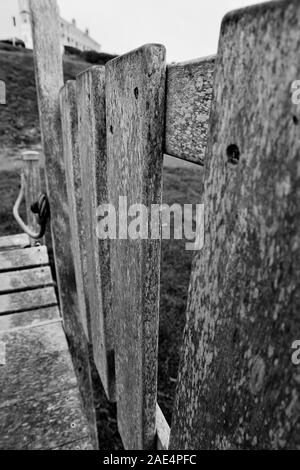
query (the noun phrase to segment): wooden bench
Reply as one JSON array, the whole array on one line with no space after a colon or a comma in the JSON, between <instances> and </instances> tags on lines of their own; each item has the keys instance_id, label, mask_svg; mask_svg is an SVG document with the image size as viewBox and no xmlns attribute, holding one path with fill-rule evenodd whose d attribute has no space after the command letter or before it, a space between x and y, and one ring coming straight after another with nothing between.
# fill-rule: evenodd
<instances>
[{"instance_id":1,"label":"wooden bench","mask_svg":"<svg viewBox=\"0 0 300 470\"><path fill-rule=\"evenodd\" d=\"M30 247L30 241L26 234L0 238L0 450L64 449L93 449L88 424L81 403L78 386L57 302L55 286L51 272L47 250L44 246Z\"/></svg>"}]
</instances>

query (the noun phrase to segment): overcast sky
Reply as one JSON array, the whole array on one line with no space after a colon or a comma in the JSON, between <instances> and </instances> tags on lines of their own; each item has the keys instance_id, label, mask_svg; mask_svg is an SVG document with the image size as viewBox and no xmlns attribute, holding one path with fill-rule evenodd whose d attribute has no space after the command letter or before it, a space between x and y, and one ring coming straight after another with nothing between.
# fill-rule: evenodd
<instances>
[{"instance_id":1,"label":"overcast sky","mask_svg":"<svg viewBox=\"0 0 300 470\"><path fill-rule=\"evenodd\" d=\"M121 54L146 43L163 43L167 49L167 61L183 61L216 53L221 21L225 13L234 9L262 2L250 0L106 0L58 0L62 16L67 20L76 19L79 27L89 27L92 37L102 45L103 51Z\"/></svg>"}]
</instances>

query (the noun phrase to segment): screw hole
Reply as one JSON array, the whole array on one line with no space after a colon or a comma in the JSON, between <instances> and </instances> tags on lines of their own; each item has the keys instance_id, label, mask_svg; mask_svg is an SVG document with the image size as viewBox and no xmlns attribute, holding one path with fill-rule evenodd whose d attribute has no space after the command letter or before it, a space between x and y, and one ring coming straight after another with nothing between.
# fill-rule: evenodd
<instances>
[{"instance_id":1,"label":"screw hole","mask_svg":"<svg viewBox=\"0 0 300 470\"><path fill-rule=\"evenodd\" d=\"M139 91L137 87L134 89L134 94L136 99L138 99L139 93Z\"/></svg>"},{"instance_id":2,"label":"screw hole","mask_svg":"<svg viewBox=\"0 0 300 470\"><path fill-rule=\"evenodd\" d=\"M239 331L237 327L234 331L232 340L235 345L238 342L239 338Z\"/></svg>"},{"instance_id":3,"label":"screw hole","mask_svg":"<svg viewBox=\"0 0 300 470\"><path fill-rule=\"evenodd\" d=\"M299 120L297 116L295 114L293 117L293 122L296 126L297 125L299 124Z\"/></svg>"},{"instance_id":4,"label":"screw hole","mask_svg":"<svg viewBox=\"0 0 300 470\"><path fill-rule=\"evenodd\" d=\"M237 145L233 144L232 144L227 147L227 154L228 162L234 165L237 165L239 161L240 157L240 151Z\"/></svg>"}]
</instances>

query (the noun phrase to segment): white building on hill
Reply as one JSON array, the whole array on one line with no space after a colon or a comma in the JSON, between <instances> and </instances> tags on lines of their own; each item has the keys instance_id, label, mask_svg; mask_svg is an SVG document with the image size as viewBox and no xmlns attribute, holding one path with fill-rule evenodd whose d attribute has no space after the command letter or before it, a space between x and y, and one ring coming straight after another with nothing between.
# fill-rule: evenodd
<instances>
[{"instance_id":1,"label":"white building on hill","mask_svg":"<svg viewBox=\"0 0 300 470\"><path fill-rule=\"evenodd\" d=\"M25 43L26 48L31 49L33 48L28 0L15 0L3 1L0 2L0 40L10 39L14 40L19 39ZM61 18L60 21L62 46L72 46L82 51L89 50L101 51L101 46L90 37L88 29L84 32L77 28L76 21L74 20L70 23Z\"/></svg>"}]
</instances>

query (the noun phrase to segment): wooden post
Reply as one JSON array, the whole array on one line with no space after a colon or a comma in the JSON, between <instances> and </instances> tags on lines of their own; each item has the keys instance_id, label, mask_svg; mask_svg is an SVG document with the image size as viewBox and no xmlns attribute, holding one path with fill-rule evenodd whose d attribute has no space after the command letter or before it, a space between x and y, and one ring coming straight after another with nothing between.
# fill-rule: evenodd
<instances>
[{"instance_id":1,"label":"wooden post","mask_svg":"<svg viewBox=\"0 0 300 470\"><path fill-rule=\"evenodd\" d=\"M192 274L185 332L171 434L170 449L177 450L192 449L300 449L300 413L299 368L292 363L292 345L299 336L300 326L300 219L299 204L300 184L299 161L300 148L299 133L299 107L293 105L290 92L292 82L300 78L300 63L297 59L300 46L300 2L291 0L266 3L228 14L223 21L218 55L206 161L205 202L205 244L202 252L197 253Z\"/></svg>"},{"instance_id":2,"label":"wooden post","mask_svg":"<svg viewBox=\"0 0 300 470\"><path fill-rule=\"evenodd\" d=\"M59 17L57 5L55 0L29 0L30 7L34 48L34 56L41 129L46 168L47 185L51 208L51 225L60 303L60 308L63 316L65 330L67 335L83 401L89 424L94 446L97 447L97 438L95 414L90 368L88 347L80 320L80 314L73 259L71 247L70 212L68 205L63 149L59 94L63 84L63 72L61 51Z\"/></svg>"},{"instance_id":3,"label":"wooden post","mask_svg":"<svg viewBox=\"0 0 300 470\"><path fill-rule=\"evenodd\" d=\"M33 231L38 232L40 228L36 221L36 217L31 210L32 204L36 202L41 192L40 164L40 156L39 152L27 151L22 153L23 166L22 167L22 174L24 179L25 185L25 200L27 220L27 224ZM31 246L35 246L38 240L30 239ZM41 244L45 244L44 238L39 241Z\"/></svg>"},{"instance_id":4,"label":"wooden post","mask_svg":"<svg viewBox=\"0 0 300 470\"><path fill-rule=\"evenodd\" d=\"M112 306L116 332L115 340L118 425L125 449L148 449L154 446L157 392L157 361L160 263L160 240L142 239L130 240L127 231L127 221L119 224L120 239L111 241ZM106 66L107 149L108 153L108 200L119 214L119 197L127 196L127 205L144 204L149 210L152 204L161 204L162 183L163 144L166 66L165 61L165 49L159 45L148 45L109 62Z\"/></svg>"},{"instance_id":5,"label":"wooden post","mask_svg":"<svg viewBox=\"0 0 300 470\"><path fill-rule=\"evenodd\" d=\"M84 274L84 285L89 304L94 360L108 398L111 400L115 400L115 375L113 329L111 309L111 286L109 240L97 240L97 209L99 205L107 202L107 178L106 145L105 68L99 66L88 69L77 77L78 134L81 170L83 209L80 231L82 235L81 245L83 252Z\"/></svg>"}]
</instances>

